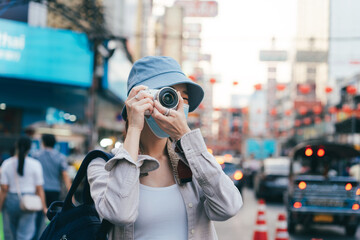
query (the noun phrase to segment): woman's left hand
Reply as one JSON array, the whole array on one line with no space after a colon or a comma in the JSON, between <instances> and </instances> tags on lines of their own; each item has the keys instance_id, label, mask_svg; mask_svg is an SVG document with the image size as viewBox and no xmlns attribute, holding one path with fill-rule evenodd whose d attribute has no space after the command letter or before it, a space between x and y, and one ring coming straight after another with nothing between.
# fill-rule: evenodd
<instances>
[{"instance_id":1,"label":"woman's left hand","mask_svg":"<svg viewBox=\"0 0 360 240\"><path fill-rule=\"evenodd\" d=\"M162 106L159 101L155 100L155 107L153 110L152 116L160 127L168 134L169 134L172 139L177 140L181 138L186 133L191 131L187 123L187 120L183 109L184 101L179 91L177 91L178 96L179 100L179 103L176 110L170 108L167 116L164 115L167 113L168 109Z\"/></svg>"}]
</instances>

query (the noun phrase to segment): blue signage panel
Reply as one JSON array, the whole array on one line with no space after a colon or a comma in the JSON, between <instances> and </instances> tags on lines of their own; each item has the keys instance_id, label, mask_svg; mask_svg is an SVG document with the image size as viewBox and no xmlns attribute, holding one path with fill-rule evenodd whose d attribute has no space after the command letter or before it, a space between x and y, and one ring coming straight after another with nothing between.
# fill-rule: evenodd
<instances>
[{"instance_id":1,"label":"blue signage panel","mask_svg":"<svg viewBox=\"0 0 360 240\"><path fill-rule=\"evenodd\" d=\"M7 20L0 19L0 76L10 77L40 81L74 85L85 87L90 87L92 82L93 60L93 53L90 49L88 40L85 34L77 33L67 30L63 30L35 27L31 27L26 24Z\"/></svg>"}]
</instances>

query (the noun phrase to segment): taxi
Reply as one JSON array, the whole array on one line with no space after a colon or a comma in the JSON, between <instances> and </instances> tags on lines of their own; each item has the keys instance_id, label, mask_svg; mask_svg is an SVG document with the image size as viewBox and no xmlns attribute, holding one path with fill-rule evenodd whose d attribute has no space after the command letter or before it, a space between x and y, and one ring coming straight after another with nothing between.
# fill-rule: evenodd
<instances>
[{"instance_id":1,"label":"taxi","mask_svg":"<svg viewBox=\"0 0 360 240\"><path fill-rule=\"evenodd\" d=\"M360 195L359 176L352 175L350 170L354 163L360 156L360 152L350 145L320 141L308 141L295 146L290 153L291 163L290 161L289 184L286 198L285 198L288 215L288 232L294 233L297 225L302 225L306 228L315 224L326 224L343 226L347 236L355 236L360 220Z\"/></svg>"}]
</instances>

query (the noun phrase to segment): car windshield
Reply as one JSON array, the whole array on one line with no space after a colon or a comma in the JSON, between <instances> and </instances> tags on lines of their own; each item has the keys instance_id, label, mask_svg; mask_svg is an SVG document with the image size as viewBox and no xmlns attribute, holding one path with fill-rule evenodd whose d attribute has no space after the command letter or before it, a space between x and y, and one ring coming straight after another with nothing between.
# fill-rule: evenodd
<instances>
[{"instance_id":1,"label":"car windshield","mask_svg":"<svg viewBox=\"0 0 360 240\"><path fill-rule=\"evenodd\" d=\"M225 162L224 164L223 171L227 174L232 173L236 171L237 167L235 164L231 163L229 163Z\"/></svg>"},{"instance_id":2,"label":"car windshield","mask_svg":"<svg viewBox=\"0 0 360 240\"><path fill-rule=\"evenodd\" d=\"M321 158L306 158L302 157L297 159L296 160L293 165L293 170L295 174L312 175L335 176L350 176L350 168L352 165L350 161L346 161L341 159L328 156Z\"/></svg>"}]
</instances>

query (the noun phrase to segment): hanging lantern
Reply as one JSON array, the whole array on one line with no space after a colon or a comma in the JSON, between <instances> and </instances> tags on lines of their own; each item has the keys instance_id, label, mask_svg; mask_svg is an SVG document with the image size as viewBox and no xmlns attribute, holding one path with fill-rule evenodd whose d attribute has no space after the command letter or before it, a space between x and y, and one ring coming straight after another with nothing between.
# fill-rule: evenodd
<instances>
[{"instance_id":1,"label":"hanging lantern","mask_svg":"<svg viewBox=\"0 0 360 240\"><path fill-rule=\"evenodd\" d=\"M357 90L356 87L355 87L351 85L346 87L346 92L351 95L352 95L356 94Z\"/></svg>"},{"instance_id":2,"label":"hanging lantern","mask_svg":"<svg viewBox=\"0 0 360 240\"><path fill-rule=\"evenodd\" d=\"M210 82L211 84L215 84L216 83L216 79L214 78L210 78Z\"/></svg>"},{"instance_id":3,"label":"hanging lantern","mask_svg":"<svg viewBox=\"0 0 360 240\"><path fill-rule=\"evenodd\" d=\"M243 114L247 114L248 112L248 108L247 107L243 107L245 108L241 108L243 109L241 110Z\"/></svg>"},{"instance_id":4,"label":"hanging lantern","mask_svg":"<svg viewBox=\"0 0 360 240\"><path fill-rule=\"evenodd\" d=\"M299 90L302 94L306 94L310 93L311 89L310 85L306 84L302 84L300 85L299 86Z\"/></svg>"},{"instance_id":5,"label":"hanging lantern","mask_svg":"<svg viewBox=\"0 0 360 240\"><path fill-rule=\"evenodd\" d=\"M238 81L234 81L233 84L235 86L239 84Z\"/></svg>"},{"instance_id":6,"label":"hanging lantern","mask_svg":"<svg viewBox=\"0 0 360 240\"><path fill-rule=\"evenodd\" d=\"M295 124L294 122L295 127L299 127L301 124L301 120L297 120L299 119L295 120Z\"/></svg>"},{"instance_id":7,"label":"hanging lantern","mask_svg":"<svg viewBox=\"0 0 360 240\"><path fill-rule=\"evenodd\" d=\"M196 77L194 75L190 75L188 78L195 82L196 82Z\"/></svg>"},{"instance_id":8,"label":"hanging lantern","mask_svg":"<svg viewBox=\"0 0 360 240\"><path fill-rule=\"evenodd\" d=\"M220 111L222 109L218 108L214 108L214 111Z\"/></svg>"},{"instance_id":9,"label":"hanging lantern","mask_svg":"<svg viewBox=\"0 0 360 240\"><path fill-rule=\"evenodd\" d=\"M318 115L319 114L322 112L322 107L317 105L318 106L314 106L312 110L313 110L313 113Z\"/></svg>"},{"instance_id":10,"label":"hanging lantern","mask_svg":"<svg viewBox=\"0 0 360 240\"><path fill-rule=\"evenodd\" d=\"M301 115L305 115L307 112L308 111L306 107L302 106L300 107L299 107L298 111Z\"/></svg>"},{"instance_id":11,"label":"hanging lantern","mask_svg":"<svg viewBox=\"0 0 360 240\"><path fill-rule=\"evenodd\" d=\"M277 90L279 91L283 91L286 87L286 85L284 84L277 84Z\"/></svg>"},{"instance_id":12,"label":"hanging lantern","mask_svg":"<svg viewBox=\"0 0 360 240\"><path fill-rule=\"evenodd\" d=\"M290 116L292 112L292 110L290 109L288 110L286 110L285 113L286 116Z\"/></svg>"},{"instance_id":13,"label":"hanging lantern","mask_svg":"<svg viewBox=\"0 0 360 240\"><path fill-rule=\"evenodd\" d=\"M321 118L317 116L316 118L315 116L315 123L317 124L321 123Z\"/></svg>"},{"instance_id":14,"label":"hanging lantern","mask_svg":"<svg viewBox=\"0 0 360 240\"><path fill-rule=\"evenodd\" d=\"M262 85L260 84L255 84L254 86L255 90L261 90L262 89Z\"/></svg>"},{"instance_id":15,"label":"hanging lantern","mask_svg":"<svg viewBox=\"0 0 360 240\"><path fill-rule=\"evenodd\" d=\"M307 117L303 119L304 124L307 125L311 124L311 118Z\"/></svg>"},{"instance_id":16,"label":"hanging lantern","mask_svg":"<svg viewBox=\"0 0 360 240\"><path fill-rule=\"evenodd\" d=\"M346 113L351 113L352 112L352 108L347 104L345 104L342 106L342 110Z\"/></svg>"},{"instance_id":17,"label":"hanging lantern","mask_svg":"<svg viewBox=\"0 0 360 240\"><path fill-rule=\"evenodd\" d=\"M330 93L334 90L330 87L328 86L326 88L325 86L325 91L326 93Z\"/></svg>"},{"instance_id":18,"label":"hanging lantern","mask_svg":"<svg viewBox=\"0 0 360 240\"><path fill-rule=\"evenodd\" d=\"M272 108L274 109L271 109L270 113L273 117L274 116L278 113L277 112L276 108Z\"/></svg>"},{"instance_id":19,"label":"hanging lantern","mask_svg":"<svg viewBox=\"0 0 360 240\"><path fill-rule=\"evenodd\" d=\"M337 108L334 106L333 106L328 109L329 113L334 114L337 112Z\"/></svg>"}]
</instances>

